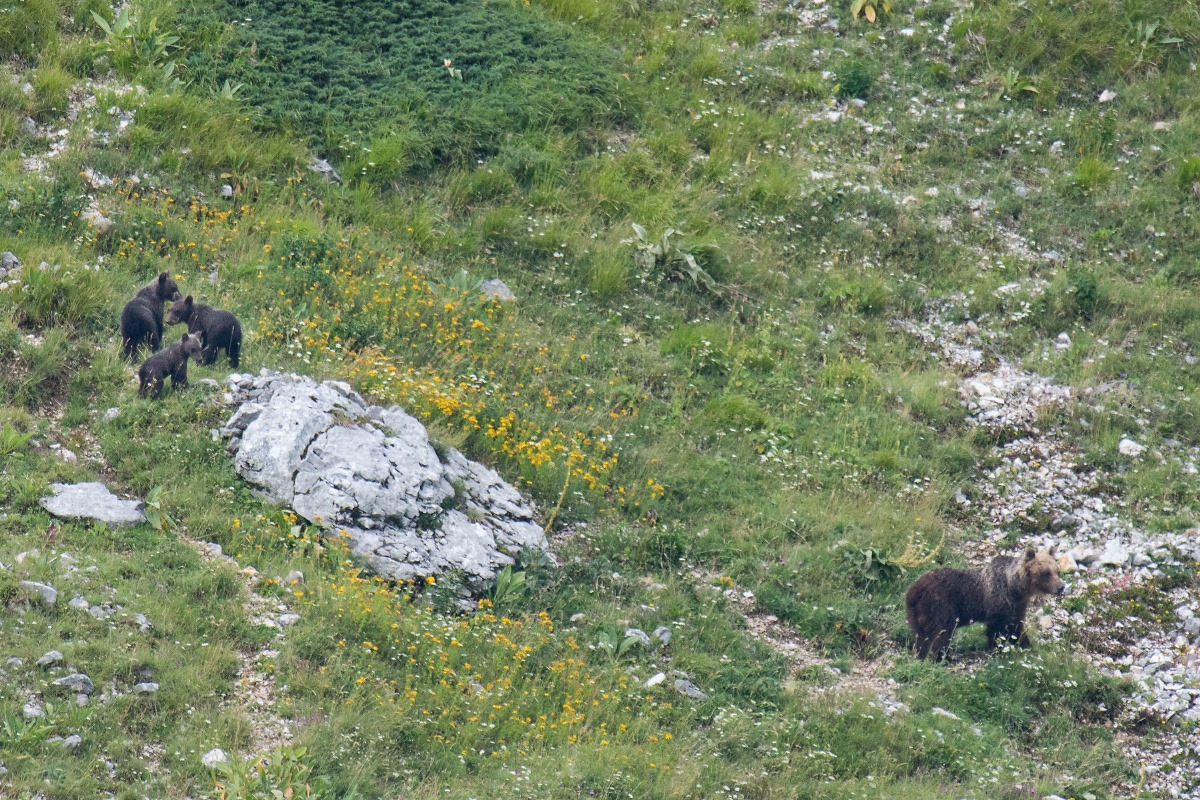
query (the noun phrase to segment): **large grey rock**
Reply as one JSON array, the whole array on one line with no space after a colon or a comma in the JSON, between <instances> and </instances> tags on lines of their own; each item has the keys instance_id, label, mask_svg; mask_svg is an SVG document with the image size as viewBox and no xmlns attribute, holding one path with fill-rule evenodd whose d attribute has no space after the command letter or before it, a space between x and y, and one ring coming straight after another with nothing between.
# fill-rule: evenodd
<instances>
[{"instance_id":1,"label":"large grey rock","mask_svg":"<svg viewBox=\"0 0 1200 800\"><path fill-rule=\"evenodd\" d=\"M224 428L237 471L271 502L292 507L297 513L335 535L344 535L352 552L362 557L379 575L396 580L417 579L453 570L463 575L472 589L478 590L524 548L546 549L542 528L534 521L532 505L492 469L471 461L452 448L440 459L421 424L398 407L373 407L343 382L317 382L296 375L235 375L230 375L231 397L241 404Z\"/></svg>"},{"instance_id":2,"label":"large grey rock","mask_svg":"<svg viewBox=\"0 0 1200 800\"><path fill-rule=\"evenodd\" d=\"M26 580L21 582L22 587L41 601L44 605L51 606L56 605L58 596L57 590L53 586L44 583Z\"/></svg>"},{"instance_id":3,"label":"large grey rock","mask_svg":"<svg viewBox=\"0 0 1200 800\"><path fill-rule=\"evenodd\" d=\"M121 499L111 493L102 483L90 482L78 484L51 483L52 495L41 499L40 504L54 516L73 519L93 519L115 526L134 524L146 521L139 501Z\"/></svg>"},{"instance_id":4,"label":"large grey rock","mask_svg":"<svg viewBox=\"0 0 1200 800\"><path fill-rule=\"evenodd\" d=\"M56 650L49 650L34 662L37 666L48 667L55 666L62 663L65 659L62 653Z\"/></svg>"},{"instance_id":5,"label":"large grey rock","mask_svg":"<svg viewBox=\"0 0 1200 800\"><path fill-rule=\"evenodd\" d=\"M94 690L94 686L93 682L88 675L81 673L74 673L52 681L52 685L67 688L74 692L90 695Z\"/></svg>"}]
</instances>

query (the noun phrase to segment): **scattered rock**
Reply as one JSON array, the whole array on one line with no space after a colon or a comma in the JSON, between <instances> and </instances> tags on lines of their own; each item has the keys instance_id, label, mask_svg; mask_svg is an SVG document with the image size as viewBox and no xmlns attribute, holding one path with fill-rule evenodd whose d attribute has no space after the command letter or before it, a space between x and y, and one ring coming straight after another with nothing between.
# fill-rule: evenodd
<instances>
[{"instance_id":1,"label":"scattered rock","mask_svg":"<svg viewBox=\"0 0 1200 800\"><path fill-rule=\"evenodd\" d=\"M286 613L281 615L276 619L280 627L286 627L294 624L301 619L300 615L295 613Z\"/></svg>"},{"instance_id":2,"label":"scattered rock","mask_svg":"<svg viewBox=\"0 0 1200 800\"><path fill-rule=\"evenodd\" d=\"M81 672L76 672L57 679L50 682L51 686L60 686L80 694L91 694L96 688L89 677Z\"/></svg>"},{"instance_id":3,"label":"scattered rock","mask_svg":"<svg viewBox=\"0 0 1200 800\"><path fill-rule=\"evenodd\" d=\"M103 416L103 422L110 422L116 419L120 413L120 407L109 407Z\"/></svg>"},{"instance_id":4,"label":"scattered rock","mask_svg":"<svg viewBox=\"0 0 1200 800\"><path fill-rule=\"evenodd\" d=\"M1118 540L1114 539L1107 542L1099 557L1100 564L1107 566L1123 566L1130 562L1130 551Z\"/></svg>"},{"instance_id":5,"label":"scattered rock","mask_svg":"<svg viewBox=\"0 0 1200 800\"><path fill-rule=\"evenodd\" d=\"M21 581L22 587L37 597L44 605L51 606L56 605L58 596L57 590L54 587L44 583L32 581Z\"/></svg>"},{"instance_id":6,"label":"scattered rock","mask_svg":"<svg viewBox=\"0 0 1200 800\"><path fill-rule=\"evenodd\" d=\"M225 199L232 198L234 193L233 187L229 184L224 184L221 189L220 196Z\"/></svg>"},{"instance_id":7,"label":"scattered rock","mask_svg":"<svg viewBox=\"0 0 1200 800\"><path fill-rule=\"evenodd\" d=\"M159 688L159 684L155 682L141 682L134 685L133 690L134 694L149 694L156 693Z\"/></svg>"},{"instance_id":8,"label":"scattered rock","mask_svg":"<svg viewBox=\"0 0 1200 800\"><path fill-rule=\"evenodd\" d=\"M303 572L299 570L291 570L283 580L283 586L291 586L299 584L304 584L305 580Z\"/></svg>"},{"instance_id":9,"label":"scattered rock","mask_svg":"<svg viewBox=\"0 0 1200 800\"><path fill-rule=\"evenodd\" d=\"M53 483L50 487L54 494L41 499L40 505L55 516L71 519L93 519L114 526L136 524L146 521L139 501L121 499L112 494L101 482L91 482L78 484Z\"/></svg>"},{"instance_id":10,"label":"scattered rock","mask_svg":"<svg viewBox=\"0 0 1200 800\"><path fill-rule=\"evenodd\" d=\"M1113 91L1105 88L1098 97L1098 103L1108 103L1115 99L1118 95Z\"/></svg>"},{"instance_id":11,"label":"scattered rock","mask_svg":"<svg viewBox=\"0 0 1200 800\"><path fill-rule=\"evenodd\" d=\"M35 663L37 666L46 667L55 666L62 663L65 659L64 655L60 652L56 650L50 650L37 659Z\"/></svg>"},{"instance_id":12,"label":"scattered rock","mask_svg":"<svg viewBox=\"0 0 1200 800\"><path fill-rule=\"evenodd\" d=\"M671 629L665 626L660 626L653 631L653 636L659 639L663 646L668 646L673 636Z\"/></svg>"},{"instance_id":13,"label":"scattered rock","mask_svg":"<svg viewBox=\"0 0 1200 800\"><path fill-rule=\"evenodd\" d=\"M636 628L630 628L625 631L625 639L633 638L644 646L648 648L651 644L651 640L650 636L640 629Z\"/></svg>"},{"instance_id":14,"label":"scattered rock","mask_svg":"<svg viewBox=\"0 0 1200 800\"><path fill-rule=\"evenodd\" d=\"M77 749L82 743L82 737L77 734L72 734L60 740L60 746L67 749Z\"/></svg>"},{"instance_id":15,"label":"scattered rock","mask_svg":"<svg viewBox=\"0 0 1200 800\"><path fill-rule=\"evenodd\" d=\"M1118 452L1122 455L1133 458L1139 457L1146 449L1146 447L1129 438L1122 438L1118 445Z\"/></svg>"},{"instance_id":16,"label":"scattered rock","mask_svg":"<svg viewBox=\"0 0 1200 800\"><path fill-rule=\"evenodd\" d=\"M69 601L68 606L73 609L82 610L87 610L90 604L85 598L80 595L76 595Z\"/></svg>"},{"instance_id":17,"label":"scattered rock","mask_svg":"<svg viewBox=\"0 0 1200 800\"><path fill-rule=\"evenodd\" d=\"M660 684L666 680L666 674L663 672L658 672L644 682L644 687L651 688Z\"/></svg>"},{"instance_id":18,"label":"scattered rock","mask_svg":"<svg viewBox=\"0 0 1200 800\"><path fill-rule=\"evenodd\" d=\"M224 751L219 748L215 748L205 753L201 758L202 765L213 770L218 764L227 763L227 757Z\"/></svg>"},{"instance_id":19,"label":"scattered rock","mask_svg":"<svg viewBox=\"0 0 1200 800\"><path fill-rule=\"evenodd\" d=\"M699 701L704 701L709 699L708 695L688 680L683 678L679 678L674 681L674 687L677 691L691 699Z\"/></svg>"},{"instance_id":20,"label":"scattered rock","mask_svg":"<svg viewBox=\"0 0 1200 800\"><path fill-rule=\"evenodd\" d=\"M1072 344L1070 337L1066 332L1060 332L1056 338L1055 343L1056 350L1065 350L1070 348Z\"/></svg>"},{"instance_id":21,"label":"scattered rock","mask_svg":"<svg viewBox=\"0 0 1200 800\"><path fill-rule=\"evenodd\" d=\"M341 182L341 178L333 166L326 160L318 158L314 155L311 159L309 170L321 175L326 181L335 182Z\"/></svg>"},{"instance_id":22,"label":"scattered rock","mask_svg":"<svg viewBox=\"0 0 1200 800\"><path fill-rule=\"evenodd\" d=\"M115 610L106 604L102 606L92 606L87 609L87 613L95 619L100 620L106 619L114 614Z\"/></svg>"},{"instance_id":23,"label":"scattered rock","mask_svg":"<svg viewBox=\"0 0 1200 800\"><path fill-rule=\"evenodd\" d=\"M961 721L961 718L957 715L945 709L935 706L930 709L931 713L956 721Z\"/></svg>"},{"instance_id":24,"label":"scattered rock","mask_svg":"<svg viewBox=\"0 0 1200 800\"><path fill-rule=\"evenodd\" d=\"M507 302L517 300L516 296L502 280L496 279L489 279L484 281L480 285L480 290L485 296Z\"/></svg>"},{"instance_id":25,"label":"scattered rock","mask_svg":"<svg viewBox=\"0 0 1200 800\"><path fill-rule=\"evenodd\" d=\"M36 700L31 700L23 705L23 716L26 720L37 718L45 717L45 712L41 705Z\"/></svg>"},{"instance_id":26,"label":"scattered rock","mask_svg":"<svg viewBox=\"0 0 1200 800\"><path fill-rule=\"evenodd\" d=\"M344 382L319 383L302 376L269 374L261 377L231 375L229 380L239 407L225 427L237 471L271 502L290 506L304 518L346 538L352 552L364 558L373 571L392 580L411 580L454 570L465 577L469 589L478 591L524 549L547 549L542 529L533 519L533 506L494 471L469 460L451 448L442 457L432 448L423 425L396 406L385 409L369 405Z\"/></svg>"}]
</instances>

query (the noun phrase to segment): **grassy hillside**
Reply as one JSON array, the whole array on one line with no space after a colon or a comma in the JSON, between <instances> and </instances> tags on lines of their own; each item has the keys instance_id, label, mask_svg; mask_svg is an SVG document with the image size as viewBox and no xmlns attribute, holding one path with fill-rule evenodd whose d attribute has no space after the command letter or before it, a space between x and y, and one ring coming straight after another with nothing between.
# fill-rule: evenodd
<instances>
[{"instance_id":1,"label":"grassy hillside","mask_svg":"<svg viewBox=\"0 0 1200 800\"><path fill-rule=\"evenodd\" d=\"M1189 738L1195 726L1134 717L1127 682L1100 671L1095 641L1045 636L1033 652L982 656L982 632L961 633L953 668L913 661L902 593L931 566L977 564L987 551L978 483L1009 433L966 424L957 367L905 328L942 306L986 331L989 353L1053 378L1086 399L1039 420L1071 440L1127 518L1155 532L1194 525L1200 486L1178 458L1123 460L1117 443L1127 435L1156 450L1194 454L1200 429L1195 343L1200 337L1200 12L1188 2L897 2L873 24L852 17L848 4L585 0L374 3L134 1L123 16L98 1L32 0L0 5L0 246L25 264L0 291L0 632L0 704L0 797L262 797L293 784L315 797L1129 797L1138 791L1142 754ZM236 311L247 331L242 366L345 378L378 403L399 403L427 424L433 437L493 466L542 504L559 564L521 564L525 585L499 584L471 616L454 613L452 579L429 586L389 586L362 573L336 542L252 496L211 434L231 413L197 378L224 378L224 365L192 368L192 389L141 401L116 336L121 304L161 269L203 301ZM156 488L167 522L116 531L53 519L37 505L50 482L88 478L140 499ZM1071 607L1152 629L1169 611L1154 595L1085 593ZM1012 546L1055 531L1037 514L1003 526ZM86 707L49 682L78 670L98 687ZM668 647L628 643L626 628L672 628ZM54 583L61 598L51 609L30 600L22 579ZM489 300L476 287L501 277L519 299ZM312 154L332 161L343 180L329 183L308 168ZM262 623L282 607L301 615L285 632ZM692 700L671 688L676 670L708 696ZM1194 595L1195 569L1170 574L1169 587ZM219 746L234 766L214 772L199 757ZM61 669L34 665L52 647L65 655ZM76 593L107 616L67 606Z\"/></svg>"}]
</instances>

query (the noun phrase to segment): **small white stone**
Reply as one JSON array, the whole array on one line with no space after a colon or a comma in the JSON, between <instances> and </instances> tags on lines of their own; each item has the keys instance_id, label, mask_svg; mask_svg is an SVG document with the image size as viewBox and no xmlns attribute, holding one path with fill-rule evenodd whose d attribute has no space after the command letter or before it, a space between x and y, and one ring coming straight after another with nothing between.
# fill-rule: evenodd
<instances>
[{"instance_id":1,"label":"small white stone","mask_svg":"<svg viewBox=\"0 0 1200 800\"><path fill-rule=\"evenodd\" d=\"M218 764L227 763L227 756L223 750L219 748L214 748L201 756L201 761L202 765L211 769L216 767Z\"/></svg>"},{"instance_id":2,"label":"small white stone","mask_svg":"<svg viewBox=\"0 0 1200 800\"><path fill-rule=\"evenodd\" d=\"M666 680L666 675L662 672L658 672L650 678L643 684L647 689L658 685L662 683Z\"/></svg>"},{"instance_id":3,"label":"small white stone","mask_svg":"<svg viewBox=\"0 0 1200 800\"><path fill-rule=\"evenodd\" d=\"M1129 438L1122 438L1118 445L1118 452L1123 455L1133 458L1139 457L1145 451L1146 447Z\"/></svg>"}]
</instances>

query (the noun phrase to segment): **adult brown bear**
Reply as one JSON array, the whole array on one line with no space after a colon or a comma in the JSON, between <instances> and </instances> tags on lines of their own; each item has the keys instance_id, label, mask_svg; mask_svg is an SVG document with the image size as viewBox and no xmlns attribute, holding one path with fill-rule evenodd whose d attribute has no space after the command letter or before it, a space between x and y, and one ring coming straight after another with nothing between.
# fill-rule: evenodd
<instances>
[{"instance_id":1,"label":"adult brown bear","mask_svg":"<svg viewBox=\"0 0 1200 800\"><path fill-rule=\"evenodd\" d=\"M986 624L989 650L993 649L1000 638L1012 639L1021 647L1029 647L1029 640L1024 629L1024 619L1031 599L1040 594L1062 594L1065 589L1053 550L1038 552L1029 547L1022 557L998 556L982 569L970 570L943 568L924 573L909 589L906 596L907 620L915 636L915 649L919 658L926 658L931 652L936 661L944 658L954 629L978 622Z\"/></svg>"}]
</instances>

